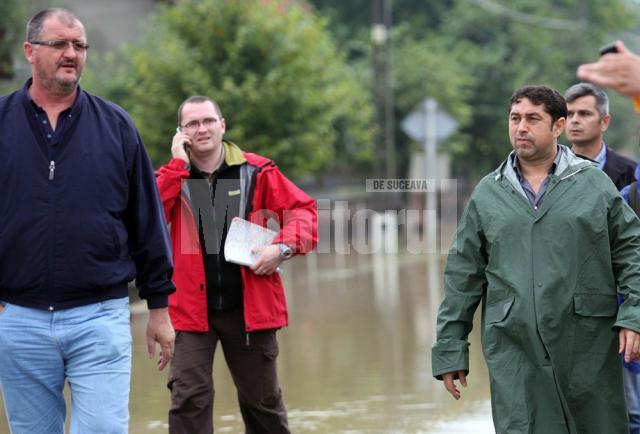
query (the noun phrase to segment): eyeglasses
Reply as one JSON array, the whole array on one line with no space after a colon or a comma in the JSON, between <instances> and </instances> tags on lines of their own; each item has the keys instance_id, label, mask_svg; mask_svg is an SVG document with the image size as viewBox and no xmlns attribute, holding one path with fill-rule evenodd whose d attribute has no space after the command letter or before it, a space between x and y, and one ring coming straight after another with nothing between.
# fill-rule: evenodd
<instances>
[{"instance_id":1,"label":"eyeglasses","mask_svg":"<svg viewBox=\"0 0 640 434\"><path fill-rule=\"evenodd\" d=\"M89 44L79 41L59 40L39 41L29 41L29 43L36 45L41 45L50 47L57 50L66 50L70 43L74 50L78 52L84 52L89 48Z\"/></svg>"},{"instance_id":2,"label":"eyeglasses","mask_svg":"<svg viewBox=\"0 0 640 434\"><path fill-rule=\"evenodd\" d=\"M188 131L195 132L201 125L205 128L208 129L214 126L219 120L215 118L206 118L202 120L194 120L189 122L185 125L181 127Z\"/></svg>"}]
</instances>

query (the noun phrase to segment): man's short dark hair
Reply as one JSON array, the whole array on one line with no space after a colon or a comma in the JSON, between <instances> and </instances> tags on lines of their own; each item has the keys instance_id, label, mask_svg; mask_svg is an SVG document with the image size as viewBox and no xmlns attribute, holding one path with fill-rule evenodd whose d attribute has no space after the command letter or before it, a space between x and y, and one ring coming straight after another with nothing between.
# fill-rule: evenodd
<instances>
[{"instance_id":1,"label":"man's short dark hair","mask_svg":"<svg viewBox=\"0 0 640 434\"><path fill-rule=\"evenodd\" d=\"M586 96L593 96L596 101L596 108L601 118L609 114L609 100L607 94L601 89L590 83L577 83L566 90L564 97L567 103L571 103L577 99Z\"/></svg>"},{"instance_id":2,"label":"man's short dark hair","mask_svg":"<svg viewBox=\"0 0 640 434\"><path fill-rule=\"evenodd\" d=\"M511 95L509 106L509 111L511 110L512 106L524 98L529 99L534 105L543 105L543 109L552 117L552 126L558 119L567 117L567 108L566 103L562 95L557 91L549 87L542 85L528 85L517 90Z\"/></svg>"},{"instance_id":3,"label":"man's short dark hair","mask_svg":"<svg viewBox=\"0 0 640 434\"><path fill-rule=\"evenodd\" d=\"M178 125L181 125L182 121L182 112L185 105L191 103L198 103L211 102L213 105L216 112L221 119L223 117L220 109L217 103L212 99L208 97L196 95L197 96L192 96L188 98L179 106L177 114Z\"/></svg>"},{"instance_id":4,"label":"man's short dark hair","mask_svg":"<svg viewBox=\"0 0 640 434\"><path fill-rule=\"evenodd\" d=\"M34 41L38 40L41 34L44 22L48 17L57 16L62 22L71 26L76 22L81 22L77 16L72 12L66 9L60 8L49 8L37 12L28 22L26 28L26 41Z\"/></svg>"}]
</instances>

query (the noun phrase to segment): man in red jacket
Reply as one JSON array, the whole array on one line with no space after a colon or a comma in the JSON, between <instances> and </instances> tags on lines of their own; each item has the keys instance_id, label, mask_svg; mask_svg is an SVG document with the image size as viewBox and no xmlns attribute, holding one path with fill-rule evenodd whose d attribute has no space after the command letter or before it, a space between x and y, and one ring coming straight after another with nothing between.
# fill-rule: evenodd
<instances>
[{"instance_id":1,"label":"man in red jacket","mask_svg":"<svg viewBox=\"0 0 640 434\"><path fill-rule=\"evenodd\" d=\"M172 401L169 413L169 430L170 434L187 433L213 433L212 414L214 391L212 375L214 352L219 340L237 390L240 407L247 432L289 433L286 410L277 378L276 361L278 350L276 330L288 324L286 300L281 280L276 270L283 260L311 251L317 242L317 209L314 201L281 173L273 161L258 155L241 151L235 144L224 140L225 122L218 105L209 97L195 96L187 99L178 110L178 130L172 141L172 160L157 171L157 180L167 220L170 224L175 269L174 280L177 290L170 298L170 316L177 335L174 355L168 381ZM229 226L233 217L240 217L265 226L268 219L275 219L281 228L271 245L256 249L257 260L250 268L226 261L223 249Z\"/></svg>"}]
</instances>

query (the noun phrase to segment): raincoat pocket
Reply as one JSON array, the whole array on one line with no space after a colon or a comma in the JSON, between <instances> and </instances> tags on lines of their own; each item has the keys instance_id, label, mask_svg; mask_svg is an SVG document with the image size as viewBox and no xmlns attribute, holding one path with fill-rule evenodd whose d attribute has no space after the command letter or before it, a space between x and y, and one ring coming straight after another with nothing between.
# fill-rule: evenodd
<instances>
[{"instance_id":1,"label":"raincoat pocket","mask_svg":"<svg viewBox=\"0 0 640 434\"><path fill-rule=\"evenodd\" d=\"M488 305L485 312L485 324L488 325L498 323L505 320L515 300L515 296L510 296L495 303Z\"/></svg>"},{"instance_id":2,"label":"raincoat pocket","mask_svg":"<svg viewBox=\"0 0 640 434\"><path fill-rule=\"evenodd\" d=\"M574 294L574 309L576 314L580 316L593 317L612 317L616 315L618 307L616 294L581 293Z\"/></svg>"},{"instance_id":3,"label":"raincoat pocket","mask_svg":"<svg viewBox=\"0 0 640 434\"><path fill-rule=\"evenodd\" d=\"M510 347L509 338L504 334L507 330L506 321L515 301L515 296L512 295L487 305L484 314L484 324L485 326L482 341L485 358L489 364L503 357L505 350Z\"/></svg>"},{"instance_id":4,"label":"raincoat pocket","mask_svg":"<svg viewBox=\"0 0 640 434\"><path fill-rule=\"evenodd\" d=\"M617 341L617 333L613 328L613 326L618 307L616 294L580 293L574 294L574 311L576 315L574 346L576 352L581 353L604 354L614 351Z\"/></svg>"}]
</instances>

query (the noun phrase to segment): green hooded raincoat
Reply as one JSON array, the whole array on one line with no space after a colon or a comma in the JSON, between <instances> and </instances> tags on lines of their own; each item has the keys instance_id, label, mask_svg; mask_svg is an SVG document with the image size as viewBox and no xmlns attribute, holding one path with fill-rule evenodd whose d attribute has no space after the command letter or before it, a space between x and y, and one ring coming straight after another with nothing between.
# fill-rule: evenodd
<instances>
[{"instance_id":1,"label":"green hooded raincoat","mask_svg":"<svg viewBox=\"0 0 640 434\"><path fill-rule=\"evenodd\" d=\"M438 336L432 352L433 375L440 380L443 373L468 369L468 335L471 331L474 312L482 299L482 346L489 371L494 425L498 434L628 434L626 409L623 392L621 356L617 355L619 326L640 332L640 227L638 219L608 178L595 164L575 156L568 148L560 145L561 158L549 183L540 209L536 212L529 203L512 167L513 154L495 171L478 184L461 219L445 270L445 296L438 314ZM618 307L616 287L625 302Z\"/></svg>"}]
</instances>

